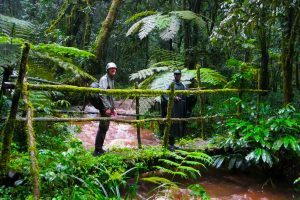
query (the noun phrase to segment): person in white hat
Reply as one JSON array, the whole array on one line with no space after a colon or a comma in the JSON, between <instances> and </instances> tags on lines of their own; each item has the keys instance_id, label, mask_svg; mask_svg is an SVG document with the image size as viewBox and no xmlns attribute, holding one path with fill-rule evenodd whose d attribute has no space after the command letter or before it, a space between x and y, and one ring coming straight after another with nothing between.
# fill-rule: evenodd
<instances>
[{"instance_id":1,"label":"person in white hat","mask_svg":"<svg viewBox=\"0 0 300 200\"><path fill-rule=\"evenodd\" d=\"M97 156L102 154L106 152L103 149L104 140L105 140L106 133L109 128L110 121L100 121L99 123L99 127L97 133L95 141L95 147L94 156ZM117 67L115 63L111 62L106 65L106 74L100 78L99 84L99 88L104 89L113 89L114 87L114 78L117 72ZM116 115L114 103L114 99L112 95L100 95L100 98L103 104L103 108L101 109L100 110L100 115L103 117L108 117Z\"/></svg>"}]
</instances>

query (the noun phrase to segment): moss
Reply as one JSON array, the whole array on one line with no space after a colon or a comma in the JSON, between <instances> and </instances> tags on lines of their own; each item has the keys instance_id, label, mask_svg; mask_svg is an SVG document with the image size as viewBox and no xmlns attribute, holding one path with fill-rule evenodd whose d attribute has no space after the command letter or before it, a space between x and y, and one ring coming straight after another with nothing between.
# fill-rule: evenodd
<instances>
[{"instance_id":1,"label":"moss","mask_svg":"<svg viewBox=\"0 0 300 200\"><path fill-rule=\"evenodd\" d=\"M39 166L37 156L37 152L35 138L35 134L33 126L33 106L30 102L28 98L29 97L29 93L27 89L28 84L25 83L22 92L25 105L25 108L27 112L26 119L27 123L26 124L27 140L28 146L28 150L30 157L31 168L31 172L33 187L34 199L38 199L40 194L40 190L39 173Z\"/></svg>"},{"instance_id":2,"label":"moss","mask_svg":"<svg viewBox=\"0 0 300 200\"><path fill-rule=\"evenodd\" d=\"M110 94L114 95L135 96L159 96L163 94L170 94L170 90L162 90L140 89L134 89L136 90L128 89L108 89L110 90L94 88L86 87L82 87L67 85L46 85L28 84L29 91L30 90L36 90L53 91L57 91L78 92L84 93L88 92L93 93ZM248 92L259 93L267 92L266 90L250 89L212 89L210 90L178 90L174 91L175 96L176 95L181 94L189 95L187 94L193 94L197 95L202 94L206 94L227 93L238 93L242 91L244 92Z\"/></svg>"}]
</instances>

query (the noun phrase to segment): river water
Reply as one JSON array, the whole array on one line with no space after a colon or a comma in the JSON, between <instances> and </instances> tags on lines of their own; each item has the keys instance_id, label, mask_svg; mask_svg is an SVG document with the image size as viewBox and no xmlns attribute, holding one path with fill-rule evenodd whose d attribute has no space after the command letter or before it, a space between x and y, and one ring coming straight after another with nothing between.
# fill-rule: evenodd
<instances>
[{"instance_id":1,"label":"river water","mask_svg":"<svg viewBox=\"0 0 300 200\"><path fill-rule=\"evenodd\" d=\"M197 183L203 186L211 197L212 200L294 200L300 200L300 193L297 193L292 190L293 187L281 181L268 180L261 175L256 174L236 173L235 174L225 171L210 170L209 172L204 172L200 178L196 180L190 180L186 181L180 180L181 184L180 189L171 192L172 199L193 199L190 194L190 190L186 189L189 184ZM108 130L104 145L104 149L110 149L114 147L124 147L137 148L136 128L128 124L119 124L112 121ZM79 124L81 127L81 131L77 137L82 140L83 144L86 149L93 149L97 130L98 128L98 122L85 122ZM146 183L141 183L138 188L139 197L136 199L146 199L153 195L151 199L161 200L170 198L163 197L157 193L148 193L153 186ZM149 145L154 146L160 145L160 141L151 131L143 129L141 134L142 138L142 142L145 146ZM119 112L134 113L134 111L129 107L119 108Z\"/></svg>"}]
</instances>

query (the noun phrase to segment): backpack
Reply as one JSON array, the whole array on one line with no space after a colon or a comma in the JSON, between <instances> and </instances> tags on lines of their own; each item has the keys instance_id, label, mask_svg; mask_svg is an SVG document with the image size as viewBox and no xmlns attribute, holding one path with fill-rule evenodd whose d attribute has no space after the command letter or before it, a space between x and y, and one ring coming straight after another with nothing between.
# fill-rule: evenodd
<instances>
[{"instance_id":1,"label":"backpack","mask_svg":"<svg viewBox=\"0 0 300 200\"><path fill-rule=\"evenodd\" d=\"M97 109L100 110L104 109L104 106L99 93L91 93L88 95L88 99L91 104ZM90 86L90 87L95 88L99 88L99 84L97 82L93 82Z\"/></svg>"}]
</instances>

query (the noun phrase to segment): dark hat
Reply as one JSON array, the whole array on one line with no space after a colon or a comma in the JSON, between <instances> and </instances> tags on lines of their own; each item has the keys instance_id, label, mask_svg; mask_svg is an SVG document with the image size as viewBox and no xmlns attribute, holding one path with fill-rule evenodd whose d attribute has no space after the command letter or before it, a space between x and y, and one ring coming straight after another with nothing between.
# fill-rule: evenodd
<instances>
[{"instance_id":1,"label":"dark hat","mask_svg":"<svg viewBox=\"0 0 300 200\"><path fill-rule=\"evenodd\" d=\"M181 75L181 71L179 70L175 70L174 73L174 75Z\"/></svg>"}]
</instances>

